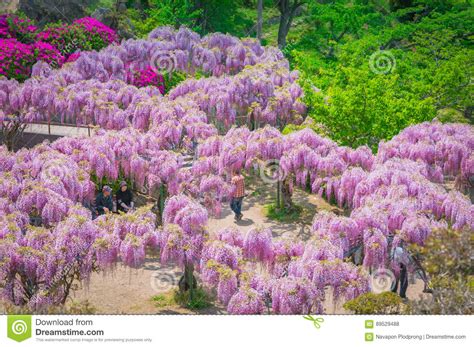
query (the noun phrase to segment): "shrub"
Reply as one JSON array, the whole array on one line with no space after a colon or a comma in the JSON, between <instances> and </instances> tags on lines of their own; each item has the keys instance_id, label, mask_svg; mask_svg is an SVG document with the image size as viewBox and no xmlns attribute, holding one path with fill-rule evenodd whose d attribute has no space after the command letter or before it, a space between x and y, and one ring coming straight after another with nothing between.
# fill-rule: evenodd
<instances>
[{"instance_id":1,"label":"shrub","mask_svg":"<svg viewBox=\"0 0 474 347\"><path fill-rule=\"evenodd\" d=\"M59 23L52 25L37 35L37 39L44 42L47 42L58 48L61 53L67 57L78 50L99 50L118 40L117 35L115 31L93 18L85 17L74 21L71 25L66 25Z\"/></svg>"},{"instance_id":2,"label":"shrub","mask_svg":"<svg viewBox=\"0 0 474 347\"><path fill-rule=\"evenodd\" d=\"M31 20L25 17L20 17L14 14L4 14L0 16L0 38L14 38L25 43L32 42L35 34L38 29Z\"/></svg>"},{"instance_id":3,"label":"shrub","mask_svg":"<svg viewBox=\"0 0 474 347\"><path fill-rule=\"evenodd\" d=\"M26 80L29 76L31 71L31 63L34 59L34 52L31 46L20 42L15 39L11 38L9 39L0 39L0 73L8 78L14 78L20 81Z\"/></svg>"},{"instance_id":4,"label":"shrub","mask_svg":"<svg viewBox=\"0 0 474 347\"><path fill-rule=\"evenodd\" d=\"M397 314L401 313L401 308L402 300L397 294L390 292L384 292L379 294L371 293L367 293L360 296L347 302L343 306L344 308L351 311L355 314Z\"/></svg>"},{"instance_id":5,"label":"shrub","mask_svg":"<svg viewBox=\"0 0 474 347\"><path fill-rule=\"evenodd\" d=\"M177 290L174 293L174 301L179 305L186 308L193 310L197 310L207 308L212 306L213 297L202 287L199 287L194 290L192 299L190 296L190 291L184 291L184 292Z\"/></svg>"},{"instance_id":6,"label":"shrub","mask_svg":"<svg viewBox=\"0 0 474 347\"><path fill-rule=\"evenodd\" d=\"M163 76L159 74L150 66L144 69L134 69L130 66L127 70L127 82L138 87L155 86L159 89L162 95L165 93L165 82Z\"/></svg>"},{"instance_id":7,"label":"shrub","mask_svg":"<svg viewBox=\"0 0 474 347\"><path fill-rule=\"evenodd\" d=\"M30 76L32 67L38 60L42 60L46 62L61 65L65 59L54 47L47 43L39 42L32 44L24 44L13 38L9 39L0 39L0 74L19 81L23 81Z\"/></svg>"},{"instance_id":8,"label":"shrub","mask_svg":"<svg viewBox=\"0 0 474 347\"><path fill-rule=\"evenodd\" d=\"M40 32L30 19L11 14L0 15L0 74L21 82L30 76L32 66L39 60L44 61L55 67L59 67L65 62L75 61L79 56L79 51L101 49L118 40L115 31L93 18L87 17L76 20L70 25L57 23ZM152 76L147 72L142 72L137 79L138 83L142 85L162 85L162 77L156 75Z\"/></svg>"},{"instance_id":9,"label":"shrub","mask_svg":"<svg viewBox=\"0 0 474 347\"><path fill-rule=\"evenodd\" d=\"M277 204L272 203L264 206L265 212L266 217L270 219L270 220L274 220L285 223L292 223L296 222L301 219L301 216L303 208L298 205L293 205L291 211L284 208L280 208L275 205Z\"/></svg>"}]
</instances>

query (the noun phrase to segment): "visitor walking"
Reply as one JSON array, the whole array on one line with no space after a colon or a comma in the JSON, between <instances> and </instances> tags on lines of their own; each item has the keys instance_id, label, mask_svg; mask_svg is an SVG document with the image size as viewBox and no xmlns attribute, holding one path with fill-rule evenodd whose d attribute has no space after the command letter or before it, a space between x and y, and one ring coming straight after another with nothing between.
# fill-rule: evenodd
<instances>
[{"instance_id":1,"label":"visitor walking","mask_svg":"<svg viewBox=\"0 0 474 347\"><path fill-rule=\"evenodd\" d=\"M235 220L241 220L243 216L241 212L243 199L245 195L245 188L244 177L241 175L240 170L236 170L232 178L232 186L233 190L232 197L230 204L230 208L231 208L235 215Z\"/></svg>"},{"instance_id":2,"label":"visitor walking","mask_svg":"<svg viewBox=\"0 0 474 347\"><path fill-rule=\"evenodd\" d=\"M112 190L109 186L105 185L102 189L102 192L97 195L95 203L96 204L96 208L98 215L101 215L112 212L113 208L113 203L111 194Z\"/></svg>"},{"instance_id":3,"label":"visitor walking","mask_svg":"<svg viewBox=\"0 0 474 347\"><path fill-rule=\"evenodd\" d=\"M392 292L397 293L399 287L400 287L399 294L401 298L406 299L406 293L408 286L408 271L409 257L407 252L401 244L392 251L393 261L400 266L399 276L395 278L395 282L393 285Z\"/></svg>"},{"instance_id":4,"label":"visitor walking","mask_svg":"<svg viewBox=\"0 0 474 347\"><path fill-rule=\"evenodd\" d=\"M132 192L128 189L127 183L123 180L120 184L120 187L116 194L117 208L118 211L121 211L125 213L129 212L130 210L134 208L133 196Z\"/></svg>"}]
</instances>

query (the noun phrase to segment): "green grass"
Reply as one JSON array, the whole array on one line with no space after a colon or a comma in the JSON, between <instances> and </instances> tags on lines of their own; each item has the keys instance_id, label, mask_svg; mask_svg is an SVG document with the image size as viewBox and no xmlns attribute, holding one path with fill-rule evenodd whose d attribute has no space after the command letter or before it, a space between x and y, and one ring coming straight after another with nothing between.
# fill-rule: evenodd
<instances>
[{"instance_id":1,"label":"green grass","mask_svg":"<svg viewBox=\"0 0 474 347\"><path fill-rule=\"evenodd\" d=\"M198 310L207 308L212 306L212 303L214 299L212 295L203 288L199 287L194 290L193 300L190 300L190 295L189 291L183 292L178 291L180 290L171 290L165 293L153 296L151 299L154 302L155 306L160 308L172 306L180 306L192 310Z\"/></svg>"},{"instance_id":2,"label":"green grass","mask_svg":"<svg viewBox=\"0 0 474 347\"><path fill-rule=\"evenodd\" d=\"M190 291L182 292L176 290L174 294L174 299L177 304L183 307L193 310L197 310L207 308L212 306L213 297L202 287L197 287L194 291L192 300L190 300Z\"/></svg>"},{"instance_id":3,"label":"green grass","mask_svg":"<svg viewBox=\"0 0 474 347\"><path fill-rule=\"evenodd\" d=\"M166 293L153 296L151 299L154 302L155 306L160 308L170 306L174 306L177 304L174 299L174 290Z\"/></svg>"},{"instance_id":4,"label":"green grass","mask_svg":"<svg viewBox=\"0 0 474 347\"><path fill-rule=\"evenodd\" d=\"M300 205L293 205L292 211L287 211L285 208L281 209L276 207L276 206L273 202L272 204L268 204L264 206L264 211L267 218L277 221L287 223L291 223L296 222L300 219L303 209Z\"/></svg>"}]
</instances>

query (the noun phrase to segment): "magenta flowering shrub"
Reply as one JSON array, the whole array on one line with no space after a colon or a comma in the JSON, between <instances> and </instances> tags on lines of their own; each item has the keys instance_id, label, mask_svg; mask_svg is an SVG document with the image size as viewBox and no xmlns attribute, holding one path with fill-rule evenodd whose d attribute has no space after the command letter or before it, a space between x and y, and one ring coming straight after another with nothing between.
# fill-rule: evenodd
<instances>
[{"instance_id":1,"label":"magenta flowering shrub","mask_svg":"<svg viewBox=\"0 0 474 347\"><path fill-rule=\"evenodd\" d=\"M38 61L49 63L51 65L60 66L64 63L64 58L58 50L54 47L48 43L42 42L35 42L33 45L35 52L37 62Z\"/></svg>"},{"instance_id":2,"label":"magenta flowering shrub","mask_svg":"<svg viewBox=\"0 0 474 347\"><path fill-rule=\"evenodd\" d=\"M87 36L92 45L96 45L96 39L98 45L109 44L118 41L118 37L115 31L102 23L96 19L91 17L86 17L75 20L72 24L84 28ZM98 46L92 47L96 50L103 48Z\"/></svg>"},{"instance_id":3,"label":"magenta flowering shrub","mask_svg":"<svg viewBox=\"0 0 474 347\"><path fill-rule=\"evenodd\" d=\"M23 81L30 76L33 65L39 61L45 62L54 67L59 67L65 62L73 62L79 58L79 51L94 50L101 49L112 43L117 41L117 36L114 31L96 20L88 17L76 20L70 25L59 24L48 28L40 32L38 27L34 26L32 21L27 18L23 18L10 14L0 15L0 74L19 81ZM155 85L163 85L158 76L154 76L146 71L136 76L137 85L149 83Z\"/></svg>"},{"instance_id":4,"label":"magenta flowering shrub","mask_svg":"<svg viewBox=\"0 0 474 347\"><path fill-rule=\"evenodd\" d=\"M14 14L2 14L0 17L0 38L13 38L17 39L22 42L31 42L34 38L35 33L38 29L31 20L25 17L20 17Z\"/></svg>"},{"instance_id":5,"label":"magenta flowering shrub","mask_svg":"<svg viewBox=\"0 0 474 347\"><path fill-rule=\"evenodd\" d=\"M1 15L0 18L0 37L5 38L10 38L11 36L9 26L9 24L7 20L8 16L6 15Z\"/></svg>"},{"instance_id":6,"label":"magenta flowering shrub","mask_svg":"<svg viewBox=\"0 0 474 347\"><path fill-rule=\"evenodd\" d=\"M0 75L4 75L8 78L15 79L19 81L24 81L30 76L33 66L37 61L41 61L52 64L60 65L63 63L64 59L58 50L49 44L48 43L38 42L31 44L25 44L13 38L8 39L0 39Z\"/></svg>"},{"instance_id":7,"label":"magenta flowering shrub","mask_svg":"<svg viewBox=\"0 0 474 347\"><path fill-rule=\"evenodd\" d=\"M70 54L65 61L67 63L71 63L76 61L80 56L80 52L77 52Z\"/></svg>"},{"instance_id":8,"label":"magenta flowering shrub","mask_svg":"<svg viewBox=\"0 0 474 347\"><path fill-rule=\"evenodd\" d=\"M165 81L162 75L157 73L155 69L150 66L144 69L140 69L129 66L127 70L127 75L126 79L127 83L133 85L137 87L142 87L153 86L157 87L162 95L166 94L165 93Z\"/></svg>"},{"instance_id":9,"label":"magenta flowering shrub","mask_svg":"<svg viewBox=\"0 0 474 347\"><path fill-rule=\"evenodd\" d=\"M35 55L32 45L24 44L10 37L10 39L0 39L0 74L9 78L16 79L20 81L26 80L30 75L32 65L36 62Z\"/></svg>"},{"instance_id":10,"label":"magenta flowering shrub","mask_svg":"<svg viewBox=\"0 0 474 347\"><path fill-rule=\"evenodd\" d=\"M118 37L114 30L106 26L102 23L91 17L85 17L75 20L72 24L66 25L61 23L47 28L37 34L37 40L49 43L54 46L67 58L72 54L79 50L80 51L99 50L113 43L118 41Z\"/></svg>"}]
</instances>

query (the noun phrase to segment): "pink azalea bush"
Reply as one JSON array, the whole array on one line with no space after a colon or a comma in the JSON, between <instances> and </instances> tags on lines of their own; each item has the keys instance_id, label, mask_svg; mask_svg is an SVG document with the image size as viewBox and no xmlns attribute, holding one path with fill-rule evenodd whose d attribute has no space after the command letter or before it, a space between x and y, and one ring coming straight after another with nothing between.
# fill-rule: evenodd
<instances>
[{"instance_id":1,"label":"pink azalea bush","mask_svg":"<svg viewBox=\"0 0 474 347\"><path fill-rule=\"evenodd\" d=\"M143 69L135 68L133 66L129 66L127 70L127 83L131 84L137 87L142 87L153 86L157 87L162 95L166 94L165 93L165 83L164 79L162 75L157 73L151 66Z\"/></svg>"},{"instance_id":2,"label":"pink azalea bush","mask_svg":"<svg viewBox=\"0 0 474 347\"><path fill-rule=\"evenodd\" d=\"M114 42L118 42L118 37L115 31L90 16L75 20L71 25L58 24L50 27L37 34L36 39L41 41L50 43L56 47L66 56L68 56L74 53L78 50L99 50Z\"/></svg>"},{"instance_id":3,"label":"pink azalea bush","mask_svg":"<svg viewBox=\"0 0 474 347\"><path fill-rule=\"evenodd\" d=\"M59 67L65 62L74 62L80 57L80 51L99 50L118 40L116 32L93 18L87 17L79 19L68 25L60 23L49 27L40 32L30 19L11 14L0 15L0 74L12 79L23 81L31 76L32 66L38 61L43 61L54 67ZM134 79L138 86L155 85L163 85L162 77L151 71L145 70L139 72Z\"/></svg>"},{"instance_id":4,"label":"pink azalea bush","mask_svg":"<svg viewBox=\"0 0 474 347\"><path fill-rule=\"evenodd\" d=\"M65 59L56 48L47 43L41 42L37 42L33 44L25 44L12 37L8 39L0 39L0 74L10 78L22 81L26 79L30 76L33 65L39 60L54 64L61 65Z\"/></svg>"},{"instance_id":5,"label":"pink azalea bush","mask_svg":"<svg viewBox=\"0 0 474 347\"><path fill-rule=\"evenodd\" d=\"M17 16L13 14L4 14L0 16L0 38L15 38L22 41L27 40L31 40L38 29L30 19Z\"/></svg>"}]
</instances>

